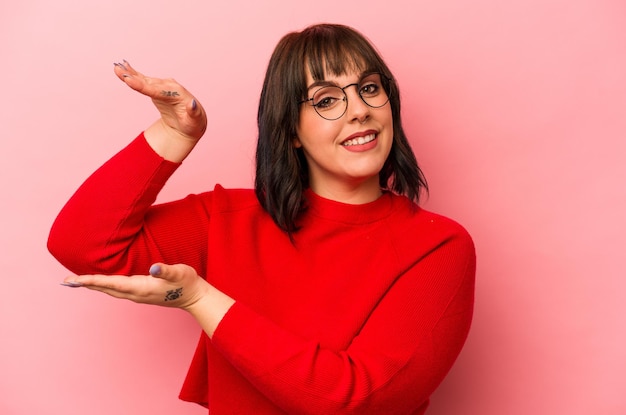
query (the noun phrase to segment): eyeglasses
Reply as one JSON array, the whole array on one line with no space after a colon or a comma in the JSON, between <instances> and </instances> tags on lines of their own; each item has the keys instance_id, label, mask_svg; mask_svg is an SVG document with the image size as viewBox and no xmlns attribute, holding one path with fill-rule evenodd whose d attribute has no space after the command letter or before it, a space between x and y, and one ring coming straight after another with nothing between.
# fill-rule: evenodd
<instances>
[{"instance_id":1,"label":"eyeglasses","mask_svg":"<svg viewBox=\"0 0 626 415\"><path fill-rule=\"evenodd\" d=\"M374 73L365 77L357 83L350 84L343 87L333 86L324 86L316 90L311 98L300 101L299 104L310 102L310 104L321 117L328 120L336 120L342 117L346 113L348 100L345 90L352 86L356 86L358 94L364 103L370 107L375 108L379 108L385 105L389 101L390 93L388 86L390 80L379 73Z\"/></svg>"}]
</instances>

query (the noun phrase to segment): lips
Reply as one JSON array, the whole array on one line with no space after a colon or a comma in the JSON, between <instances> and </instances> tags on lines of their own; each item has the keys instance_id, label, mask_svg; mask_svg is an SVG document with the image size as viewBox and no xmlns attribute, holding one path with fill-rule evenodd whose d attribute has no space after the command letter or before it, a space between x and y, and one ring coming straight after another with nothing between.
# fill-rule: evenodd
<instances>
[{"instance_id":1,"label":"lips","mask_svg":"<svg viewBox=\"0 0 626 415\"><path fill-rule=\"evenodd\" d=\"M374 140L377 135L375 131L365 131L367 132L358 133L353 135L349 137L340 144L343 146L353 146L366 144Z\"/></svg>"}]
</instances>

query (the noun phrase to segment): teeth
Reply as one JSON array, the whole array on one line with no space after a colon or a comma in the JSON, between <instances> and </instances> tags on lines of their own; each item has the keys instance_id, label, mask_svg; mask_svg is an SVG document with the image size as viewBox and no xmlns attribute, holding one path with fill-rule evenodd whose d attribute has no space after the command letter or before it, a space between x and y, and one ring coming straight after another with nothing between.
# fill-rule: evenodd
<instances>
[{"instance_id":1,"label":"teeth","mask_svg":"<svg viewBox=\"0 0 626 415\"><path fill-rule=\"evenodd\" d=\"M368 143L374 140L375 136L375 134L371 134L363 137L360 137L345 141L346 142L342 143L343 146L347 146L362 145Z\"/></svg>"}]
</instances>

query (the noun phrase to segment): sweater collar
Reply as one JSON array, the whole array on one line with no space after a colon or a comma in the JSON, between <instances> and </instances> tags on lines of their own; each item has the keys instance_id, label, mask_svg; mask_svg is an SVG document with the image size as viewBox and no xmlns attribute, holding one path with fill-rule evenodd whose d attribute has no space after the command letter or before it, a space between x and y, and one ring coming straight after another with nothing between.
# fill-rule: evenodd
<instances>
[{"instance_id":1,"label":"sweater collar","mask_svg":"<svg viewBox=\"0 0 626 415\"><path fill-rule=\"evenodd\" d=\"M323 218L344 223L353 224L363 224L375 222L385 218L392 213L394 196L391 192L385 191L377 200L363 204L348 204L324 198L318 195L309 188L304 191L307 204L307 213Z\"/></svg>"}]
</instances>

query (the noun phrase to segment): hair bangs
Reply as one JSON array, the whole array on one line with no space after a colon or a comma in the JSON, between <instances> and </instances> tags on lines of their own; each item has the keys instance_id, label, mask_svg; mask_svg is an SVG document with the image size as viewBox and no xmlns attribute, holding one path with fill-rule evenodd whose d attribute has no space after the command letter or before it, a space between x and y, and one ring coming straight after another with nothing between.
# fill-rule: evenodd
<instances>
[{"instance_id":1,"label":"hair bangs","mask_svg":"<svg viewBox=\"0 0 626 415\"><path fill-rule=\"evenodd\" d=\"M329 75L339 76L354 72L358 73L369 72L383 72L383 65L376 52L372 47L363 37L358 35L351 30L343 30L334 26L331 30L323 26L319 26L309 32L304 55L310 73L314 81L324 80Z\"/></svg>"}]
</instances>

